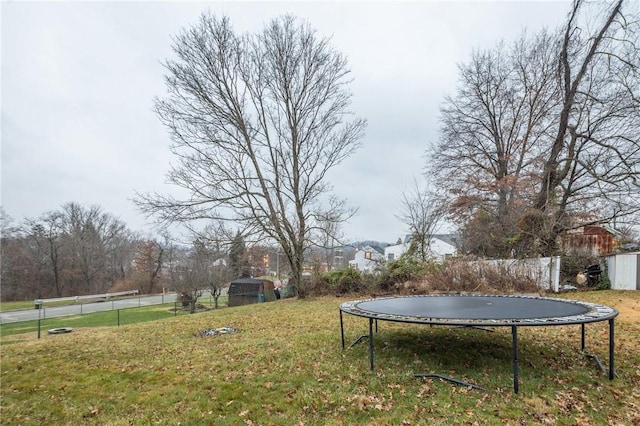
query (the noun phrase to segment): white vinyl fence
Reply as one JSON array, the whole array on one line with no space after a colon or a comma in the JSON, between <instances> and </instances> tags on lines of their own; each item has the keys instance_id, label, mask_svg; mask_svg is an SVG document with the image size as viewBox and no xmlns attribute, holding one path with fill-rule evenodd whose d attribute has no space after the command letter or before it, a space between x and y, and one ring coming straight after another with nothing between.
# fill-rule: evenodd
<instances>
[{"instance_id":1,"label":"white vinyl fence","mask_svg":"<svg viewBox=\"0 0 640 426\"><path fill-rule=\"evenodd\" d=\"M537 282L540 287L546 290L551 290L555 292L559 292L560 272L560 256L547 257L524 259L511 259L489 260L482 261L483 263L503 268L511 273L515 276L522 275L528 276L533 280Z\"/></svg>"},{"instance_id":2,"label":"white vinyl fence","mask_svg":"<svg viewBox=\"0 0 640 426\"><path fill-rule=\"evenodd\" d=\"M515 276L521 275L525 275L535 280L542 289L558 292L560 288L560 269L561 259L558 255L554 257L549 257L525 259L520 260L516 259L486 260L483 263L503 268L510 272ZM607 273L613 290L640 290L640 252L627 253L617 254L605 257L607 268Z\"/></svg>"}]
</instances>

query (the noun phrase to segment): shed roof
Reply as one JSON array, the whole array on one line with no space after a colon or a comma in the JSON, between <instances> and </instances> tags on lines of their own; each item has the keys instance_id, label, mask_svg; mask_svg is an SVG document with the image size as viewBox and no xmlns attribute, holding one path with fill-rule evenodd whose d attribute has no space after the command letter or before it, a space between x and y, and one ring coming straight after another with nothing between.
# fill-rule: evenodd
<instances>
[{"instance_id":1,"label":"shed roof","mask_svg":"<svg viewBox=\"0 0 640 426\"><path fill-rule=\"evenodd\" d=\"M261 284L266 281L269 282L271 281L264 279L244 278L241 278L231 281L231 283L244 284Z\"/></svg>"}]
</instances>

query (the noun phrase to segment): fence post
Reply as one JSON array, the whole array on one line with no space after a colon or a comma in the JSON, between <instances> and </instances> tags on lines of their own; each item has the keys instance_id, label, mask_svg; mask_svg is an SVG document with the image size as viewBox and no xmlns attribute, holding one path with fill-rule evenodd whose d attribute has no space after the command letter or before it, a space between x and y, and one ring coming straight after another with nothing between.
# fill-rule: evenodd
<instances>
[{"instance_id":1,"label":"fence post","mask_svg":"<svg viewBox=\"0 0 640 426\"><path fill-rule=\"evenodd\" d=\"M41 335L41 321L39 317L38 321L37 334L37 338L40 339Z\"/></svg>"},{"instance_id":2,"label":"fence post","mask_svg":"<svg viewBox=\"0 0 640 426\"><path fill-rule=\"evenodd\" d=\"M178 301L174 302L174 317L177 316L177 302Z\"/></svg>"},{"instance_id":3,"label":"fence post","mask_svg":"<svg viewBox=\"0 0 640 426\"><path fill-rule=\"evenodd\" d=\"M117 325L120 326L120 309L118 309L117 312Z\"/></svg>"},{"instance_id":4,"label":"fence post","mask_svg":"<svg viewBox=\"0 0 640 426\"><path fill-rule=\"evenodd\" d=\"M559 291L560 274L561 264L561 256L551 256L550 259L550 282L549 288L556 293L560 292Z\"/></svg>"}]
</instances>

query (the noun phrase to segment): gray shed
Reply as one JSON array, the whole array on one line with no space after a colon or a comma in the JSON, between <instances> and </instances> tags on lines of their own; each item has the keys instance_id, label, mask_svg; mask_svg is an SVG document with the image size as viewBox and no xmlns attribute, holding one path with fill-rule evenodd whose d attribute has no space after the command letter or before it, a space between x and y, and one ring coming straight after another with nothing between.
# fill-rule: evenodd
<instances>
[{"instance_id":1,"label":"gray shed","mask_svg":"<svg viewBox=\"0 0 640 426\"><path fill-rule=\"evenodd\" d=\"M256 303L274 301L277 299L274 291L274 285L272 281L262 279L242 278L232 281L230 284L228 292L228 307L237 306Z\"/></svg>"}]
</instances>

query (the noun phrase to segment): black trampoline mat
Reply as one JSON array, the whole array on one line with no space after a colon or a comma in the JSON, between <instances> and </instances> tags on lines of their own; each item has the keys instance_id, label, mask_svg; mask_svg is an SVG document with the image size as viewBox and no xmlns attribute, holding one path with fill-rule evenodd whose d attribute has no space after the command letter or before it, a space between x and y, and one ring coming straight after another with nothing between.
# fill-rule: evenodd
<instances>
[{"instance_id":1,"label":"black trampoline mat","mask_svg":"<svg viewBox=\"0 0 640 426\"><path fill-rule=\"evenodd\" d=\"M354 301L341 304L340 310L349 314L382 320L438 324L481 324L504 326L516 323L522 325L573 324L602 321L617 316L617 311L609 307L581 301L529 296L495 295L444 294L436 295L402 296Z\"/></svg>"},{"instance_id":2,"label":"black trampoline mat","mask_svg":"<svg viewBox=\"0 0 640 426\"><path fill-rule=\"evenodd\" d=\"M469 296L452 295L448 296L401 297L395 298L377 299L356 303L355 308L377 314L397 316L407 316L419 318L477 320L514 320L567 317L586 314L590 311L588 307L571 302L549 299L488 296Z\"/></svg>"}]
</instances>

